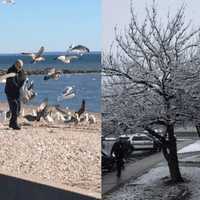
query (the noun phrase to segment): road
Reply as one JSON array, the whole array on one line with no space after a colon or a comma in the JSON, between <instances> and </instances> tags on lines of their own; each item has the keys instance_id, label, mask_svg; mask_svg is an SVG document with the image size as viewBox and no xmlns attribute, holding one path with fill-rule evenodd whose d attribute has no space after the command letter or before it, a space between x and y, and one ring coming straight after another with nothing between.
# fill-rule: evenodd
<instances>
[{"instance_id":1,"label":"road","mask_svg":"<svg viewBox=\"0 0 200 200\"><path fill-rule=\"evenodd\" d=\"M120 179L116 177L116 172L114 172L107 174L102 177L102 194L106 194L111 192L115 190L116 188L121 186L122 185L130 179L135 178L135 179L139 177L150 170L153 167L157 164L163 161L165 161L162 153L159 152L152 155L150 155L136 162L132 163L126 166L125 170L122 173L122 175ZM184 140L186 141L182 141L178 142L177 146L178 150L194 142L194 140Z\"/></svg>"}]
</instances>

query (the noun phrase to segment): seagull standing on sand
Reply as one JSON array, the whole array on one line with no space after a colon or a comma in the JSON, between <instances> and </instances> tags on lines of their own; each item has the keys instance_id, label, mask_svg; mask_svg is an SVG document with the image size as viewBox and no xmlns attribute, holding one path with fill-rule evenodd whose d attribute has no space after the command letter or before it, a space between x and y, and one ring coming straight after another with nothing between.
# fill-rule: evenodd
<instances>
[{"instance_id":1,"label":"seagull standing on sand","mask_svg":"<svg viewBox=\"0 0 200 200\"><path fill-rule=\"evenodd\" d=\"M54 68L52 68L52 70L51 68L46 76L44 76L44 79L45 81L51 79L58 80L60 77L62 73L62 71L61 70L57 70Z\"/></svg>"},{"instance_id":2,"label":"seagull standing on sand","mask_svg":"<svg viewBox=\"0 0 200 200\"><path fill-rule=\"evenodd\" d=\"M69 51L70 53L74 53L78 54L82 56L83 54L88 53L90 52L89 48L86 47L82 45L77 45L75 46L71 45L70 44L68 52Z\"/></svg>"},{"instance_id":3,"label":"seagull standing on sand","mask_svg":"<svg viewBox=\"0 0 200 200\"><path fill-rule=\"evenodd\" d=\"M7 111L4 111L0 110L0 122L2 122L6 121L7 117L6 116Z\"/></svg>"},{"instance_id":4,"label":"seagull standing on sand","mask_svg":"<svg viewBox=\"0 0 200 200\"><path fill-rule=\"evenodd\" d=\"M69 55L62 55L57 57L56 56L55 60L59 60L66 64L68 64L72 61L71 60L77 59L80 57L73 55L75 56Z\"/></svg>"},{"instance_id":5,"label":"seagull standing on sand","mask_svg":"<svg viewBox=\"0 0 200 200\"><path fill-rule=\"evenodd\" d=\"M74 113L78 114L78 118L79 117L85 112L85 100L83 98L80 109L76 112Z\"/></svg>"},{"instance_id":6,"label":"seagull standing on sand","mask_svg":"<svg viewBox=\"0 0 200 200\"><path fill-rule=\"evenodd\" d=\"M30 56L32 58L32 62L30 63L41 62L39 61L44 61L45 59L42 55L44 51L44 47L42 46L37 53L24 53L24 52L21 54L28 56Z\"/></svg>"},{"instance_id":7,"label":"seagull standing on sand","mask_svg":"<svg viewBox=\"0 0 200 200\"><path fill-rule=\"evenodd\" d=\"M3 0L2 2L3 4L7 4L11 5L15 4L15 1L13 0Z\"/></svg>"},{"instance_id":8,"label":"seagull standing on sand","mask_svg":"<svg viewBox=\"0 0 200 200\"><path fill-rule=\"evenodd\" d=\"M48 98L44 99L42 103L37 107L36 112L34 109L32 114L25 115L24 118L27 119L27 120L32 122L33 121L40 121L41 117L45 118L44 117L46 112L46 108L48 107L48 99L46 99Z\"/></svg>"}]
</instances>

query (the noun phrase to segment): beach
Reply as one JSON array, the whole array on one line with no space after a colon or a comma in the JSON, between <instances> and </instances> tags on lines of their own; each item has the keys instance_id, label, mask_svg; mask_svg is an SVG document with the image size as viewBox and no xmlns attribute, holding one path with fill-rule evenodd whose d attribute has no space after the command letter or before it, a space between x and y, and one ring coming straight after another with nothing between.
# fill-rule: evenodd
<instances>
[{"instance_id":1,"label":"beach","mask_svg":"<svg viewBox=\"0 0 200 200\"><path fill-rule=\"evenodd\" d=\"M48 123L42 119L40 122L29 122L20 115L19 122L22 126L22 128L19 132L8 128L9 121L7 120L0 124L0 172L5 172L10 175L24 177L30 179L36 179L42 182L45 181L49 183L61 185L63 188L68 187L74 187L84 189L90 192L101 193L101 152L99 151L101 144L100 136L101 134L101 117L100 113L91 113L94 114L97 120L93 125L85 122L81 122L76 125L73 123L54 123L52 124ZM23 106L25 114L31 114L33 106ZM7 103L0 103L0 110L4 110L8 109Z\"/></svg>"}]
</instances>

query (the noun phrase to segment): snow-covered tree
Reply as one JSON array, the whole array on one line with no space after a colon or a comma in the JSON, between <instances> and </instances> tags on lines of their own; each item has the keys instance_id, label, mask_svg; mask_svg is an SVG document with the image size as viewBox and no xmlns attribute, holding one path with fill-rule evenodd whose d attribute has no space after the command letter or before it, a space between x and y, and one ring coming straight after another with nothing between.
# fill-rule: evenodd
<instances>
[{"instance_id":1,"label":"snow-covered tree","mask_svg":"<svg viewBox=\"0 0 200 200\"><path fill-rule=\"evenodd\" d=\"M103 108L103 113L110 113L111 118L124 123L129 127L133 129L142 128L158 139L162 145L163 154L168 163L170 175L173 182L179 182L183 181L179 168L177 153L177 144L174 129L175 125L186 124L190 123L199 124L200 120L200 29L192 30L191 23L186 24L184 16L185 8L183 5L174 16L168 15L166 24L159 19L158 10L153 0L153 4L146 9L146 16L143 22L139 24L132 5L131 10L131 22L123 34L116 30L116 34L117 50L113 51L111 50L109 55L104 55L103 62L104 67L103 88L103 96L109 96ZM157 126L161 126L165 129L165 134L159 134L153 130Z\"/></svg>"}]
</instances>

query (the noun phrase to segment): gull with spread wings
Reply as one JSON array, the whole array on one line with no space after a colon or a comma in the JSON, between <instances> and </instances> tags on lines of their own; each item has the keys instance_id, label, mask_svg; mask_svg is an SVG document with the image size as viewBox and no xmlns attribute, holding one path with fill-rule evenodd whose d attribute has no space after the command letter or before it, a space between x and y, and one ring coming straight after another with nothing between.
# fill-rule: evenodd
<instances>
[{"instance_id":1,"label":"gull with spread wings","mask_svg":"<svg viewBox=\"0 0 200 200\"><path fill-rule=\"evenodd\" d=\"M38 62L46 60L45 59L42 55L44 52L44 47L42 46L37 53L28 53L22 52L22 54L26 56L30 56L32 58L32 62L30 63L34 63Z\"/></svg>"},{"instance_id":2,"label":"gull with spread wings","mask_svg":"<svg viewBox=\"0 0 200 200\"><path fill-rule=\"evenodd\" d=\"M7 4L11 5L15 4L15 1L13 0L3 0L2 2L3 4Z\"/></svg>"},{"instance_id":3,"label":"gull with spread wings","mask_svg":"<svg viewBox=\"0 0 200 200\"><path fill-rule=\"evenodd\" d=\"M74 97L75 97L75 92L73 88L74 87L69 86L65 87L65 88L60 96L57 97L57 101L60 101L70 99Z\"/></svg>"},{"instance_id":4,"label":"gull with spread wings","mask_svg":"<svg viewBox=\"0 0 200 200\"><path fill-rule=\"evenodd\" d=\"M47 75L45 76L44 77L45 82L46 81L50 79L57 80L59 79L62 73L62 71L61 70L57 70L54 68L53 68L49 70Z\"/></svg>"},{"instance_id":5,"label":"gull with spread wings","mask_svg":"<svg viewBox=\"0 0 200 200\"><path fill-rule=\"evenodd\" d=\"M83 54L88 53L90 52L89 48L86 47L82 45L75 45L77 46L70 45L68 51L68 52L73 53L74 53L78 54L82 56Z\"/></svg>"},{"instance_id":6,"label":"gull with spread wings","mask_svg":"<svg viewBox=\"0 0 200 200\"><path fill-rule=\"evenodd\" d=\"M56 56L55 60L59 60L66 64L69 64L71 61L72 60L78 59L79 57L75 55L61 55L57 57Z\"/></svg>"},{"instance_id":7,"label":"gull with spread wings","mask_svg":"<svg viewBox=\"0 0 200 200\"><path fill-rule=\"evenodd\" d=\"M12 73L14 72L10 73L0 76L0 83L6 83L6 79L9 78L17 76L16 75L16 73Z\"/></svg>"}]
</instances>

